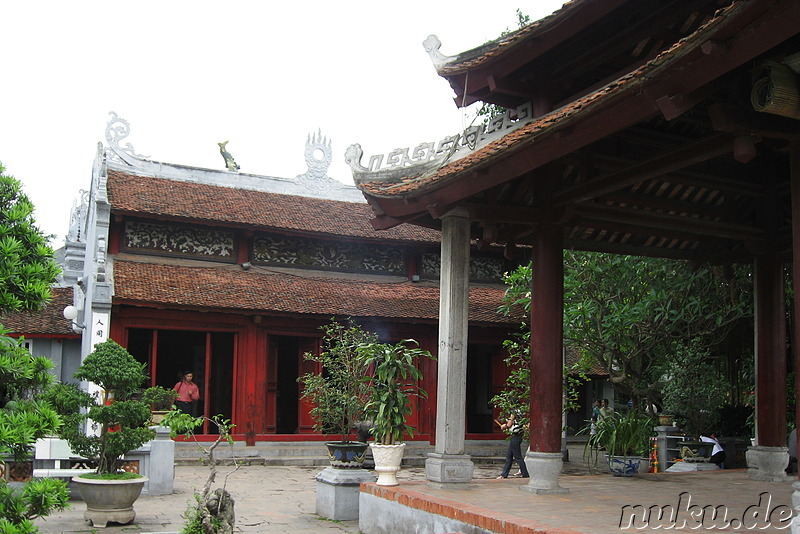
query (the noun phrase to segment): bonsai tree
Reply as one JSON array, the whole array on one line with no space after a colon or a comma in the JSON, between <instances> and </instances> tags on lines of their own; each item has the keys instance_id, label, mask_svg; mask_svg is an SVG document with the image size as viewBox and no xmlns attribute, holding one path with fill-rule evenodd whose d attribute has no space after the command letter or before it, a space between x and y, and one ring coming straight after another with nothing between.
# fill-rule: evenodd
<instances>
[{"instance_id":1,"label":"bonsai tree","mask_svg":"<svg viewBox=\"0 0 800 534\"><path fill-rule=\"evenodd\" d=\"M142 394L142 401L150 405L154 411L168 411L173 409L174 403L178 396L178 392L173 389L160 386L154 386L146 389Z\"/></svg>"},{"instance_id":2,"label":"bonsai tree","mask_svg":"<svg viewBox=\"0 0 800 534\"><path fill-rule=\"evenodd\" d=\"M87 356L74 375L75 379L88 380L103 389L99 394L91 395L75 386L61 385L53 390L49 396L66 421L60 433L75 453L97 463L97 476L115 475L119 470L122 457L128 452L138 448L154 437L155 432L147 427L151 412L147 404L132 397L147 378L144 368L145 364L139 362L122 347L111 339L96 345L94 351ZM85 433L83 425L90 425L95 432Z\"/></svg>"},{"instance_id":3,"label":"bonsai tree","mask_svg":"<svg viewBox=\"0 0 800 534\"><path fill-rule=\"evenodd\" d=\"M322 350L319 355L309 352L304 355L305 360L320 363L322 368L322 373L311 372L304 374L298 379L303 385L302 399L311 404L310 414L314 422L314 428L317 432L337 434L341 437L341 443L347 443L354 424L364 418L364 409L370 394L369 378L368 373L369 365L362 356L359 348L364 345L377 344L377 338L375 334L365 331L359 326L353 323L346 325L332 319L331 322L319 328L325 333L322 340Z\"/></svg>"},{"instance_id":4,"label":"bonsai tree","mask_svg":"<svg viewBox=\"0 0 800 534\"><path fill-rule=\"evenodd\" d=\"M391 445L401 441L405 432L413 437L413 428L405 422L411 411L411 397L426 397L425 391L418 386L423 375L415 364L418 359L424 357L433 358L429 352L418 348L418 343L412 339L406 339L394 344L370 343L362 344L359 350L365 365L373 367L373 375L371 383L371 396L365 407L365 415L372 423L372 432L378 444Z\"/></svg>"},{"instance_id":5,"label":"bonsai tree","mask_svg":"<svg viewBox=\"0 0 800 534\"><path fill-rule=\"evenodd\" d=\"M599 418L595 425L596 433L590 435L585 448L587 459L597 461L600 451L605 450L608 456L635 457L647 456L649 444L649 438L655 435L654 429L655 420L649 416L635 409L631 409L624 415L616 413L606 417ZM588 424L579 433L586 433L591 429Z\"/></svg>"}]
</instances>

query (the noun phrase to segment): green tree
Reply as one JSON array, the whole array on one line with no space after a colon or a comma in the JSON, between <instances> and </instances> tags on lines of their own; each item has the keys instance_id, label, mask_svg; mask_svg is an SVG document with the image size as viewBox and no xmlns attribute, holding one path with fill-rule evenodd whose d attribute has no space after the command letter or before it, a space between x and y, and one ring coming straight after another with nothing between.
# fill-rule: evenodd
<instances>
[{"instance_id":1,"label":"green tree","mask_svg":"<svg viewBox=\"0 0 800 534\"><path fill-rule=\"evenodd\" d=\"M40 309L50 299L50 287L59 272L47 240L36 226L33 216L33 204L23 193L20 182L5 174L5 168L0 163L0 313ZM16 461L29 458L32 447L38 438L54 433L62 423L53 408L39 397L54 381L49 371L53 366L49 358L35 357L22 345L20 340L9 337L7 331L0 324L0 455L13 457ZM51 479L33 481L15 489L0 479L0 534L25 534L38 532L31 520L67 506L68 492L63 482Z\"/></svg>"},{"instance_id":2,"label":"green tree","mask_svg":"<svg viewBox=\"0 0 800 534\"><path fill-rule=\"evenodd\" d=\"M34 207L31 201L22 191L22 184L12 176L5 174L5 168L0 162L0 311L5 312L23 310L37 310L50 299L50 288L60 271L46 238L38 228L33 217Z\"/></svg>"},{"instance_id":3,"label":"green tree","mask_svg":"<svg viewBox=\"0 0 800 534\"><path fill-rule=\"evenodd\" d=\"M636 257L601 253L566 251L565 256L565 293L564 328L565 340L577 346L586 362L600 364L608 373L615 390L637 401L658 400L665 364L676 354L692 344L701 349L711 349L719 345L733 327L752 315L752 281L748 272L709 266L695 268L686 262L665 259Z\"/></svg>"},{"instance_id":4,"label":"green tree","mask_svg":"<svg viewBox=\"0 0 800 534\"><path fill-rule=\"evenodd\" d=\"M564 342L582 354L577 373L593 364L599 364L608 372L615 391L645 405L660 398L664 380L671 370L670 363L676 353L688 354L690 345L700 349L707 362L717 356L715 352L732 329L752 316L752 282L748 271L711 267L693 268L687 262L587 252L565 251ZM492 401L503 410L513 407L513 400L520 395L527 399L529 350L529 335L526 324L531 302L531 266L525 265L506 275L507 290L499 312L520 318L523 333L506 343L511 371L506 390ZM567 396L574 399L575 377L567 370Z\"/></svg>"}]
</instances>

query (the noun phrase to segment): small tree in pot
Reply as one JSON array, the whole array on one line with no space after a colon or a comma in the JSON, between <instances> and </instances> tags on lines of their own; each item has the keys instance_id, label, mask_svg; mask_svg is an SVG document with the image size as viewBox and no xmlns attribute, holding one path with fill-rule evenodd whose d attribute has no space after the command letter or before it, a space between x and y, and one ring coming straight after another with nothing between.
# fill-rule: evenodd
<instances>
[{"instance_id":1,"label":"small tree in pot","mask_svg":"<svg viewBox=\"0 0 800 534\"><path fill-rule=\"evenodd\" d=\"M376 439L375 443L370 444L378 473L377 485L397 485L396 473L399 470L405 444L401 442L404 434L413 435L414 428L407 424L407 418L411 411L411 397L426 397L425 391L418 385L423 375L416 365L418 359L424 357L433 358L429 352L418 348L418 343L411 339L405 339L394 345L377 343L363 344L359 349L365 364L373 368L371 397L365 408L365 415L372 423L372 432Z\"/></svg>"},{"instance_id":2,"label":"small tree in pot","mask_svg":"<svg viewBox=\"0 0 800 534\"><path fill-rule=\"evenodd\" d=\"M155 432L149 428L150 410L147 404L132 397L147 378L144 364L137 361L122 347L110 339L96 345L94 351L87 356L74 375L76 379L89 381L100 387L102 392L92 395L73 386L61 385L49 391L48 398L60 413L65 423L59 432L75 453L96 463L96 472L73 478L87 506L85 517L97 526L104 526L109 521L126 524L136 518L132 505L140 493L146 479L140 475L121 472L122 458L125 454L140 447L154 437ZM111 513L107 500L118 490L129 502L115 504ZM93 502L96 497L103 499L102 505Z\"/></svg>"},{"instance_id":3,"label":"small tree in pot","mask_svg":"<svg viewBox=\"0 0 800 534\"><path fill-rule=\"evenodd\" d=\"M369 366L359 352L359 346L377 343L377 335L365 331L354 323L346 325L334 320L320 328L324 333L321 354L308 353L304 355L305 360L320 363L321 373L311 372L304 374L298 379L303 385L302 399L311 404L310 414L314 422L314 429L321 433L338 434L341 438L339 442L328 443L329 456L332 466L344 468L361 467L367 448L367 443L351 442L349 438L354 425L363 419L365 406L370 394L368 370Z\"/></svg>"},{"instance_id":4,"label":"small tree in pot","mask_svg":"<svg viewBox=\"0 0 800 534\"><path fill-rule=\"evenodd\" d=\"M173 409L175 402L179 396L178 392L171 388L165 388L161 386L153 386L145 390L142 394L142 401L151 406L151 422L154 424L161 424L167 412Z\"/></svg>"}]
</instances>

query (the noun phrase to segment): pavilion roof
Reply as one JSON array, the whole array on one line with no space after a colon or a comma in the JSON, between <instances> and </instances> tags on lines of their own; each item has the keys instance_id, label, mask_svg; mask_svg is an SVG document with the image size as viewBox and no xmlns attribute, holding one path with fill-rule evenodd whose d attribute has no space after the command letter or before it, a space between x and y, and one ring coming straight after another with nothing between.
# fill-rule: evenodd
<instances>
[{"instance_id":1,"label":"pavilion roof","mask_svg":"<svg viewBox=\"0 0 800 534\"><path fill-rule=\"evenodd\" d=\"M199 309L254 313L269 313L290 315L341 316L399 319L425 322L438 320L439 290L436 285L406 281L382 282L344 277L339 278L255 268L245 272L239 266L194 266L144 262L116 259L114 263L115 302L133 305L167 306L173 309ZM496 312L505 291L497 287L471 287L469 298L469 319L472 324L513 324L516 320L501 316Z\"/></svg>"},{"instance_id":2,"label":"pavilion roof","mask_svg":"<svg viewBox=\"0 0 800 534\"><path fill-rule=\"evenodd\" d=\"M525 120L503 123L504 134L484 135L473 150L435 151L425 162L403 159L405 165L384 169L361 166L359 150L350 152L354 178L374 211L373 227L390 229L404 222L435 227L445 213L458 206L469 210L473 236L489 243L530 244L536 225L547 220L563 227L566 248L725 262L747 260L756 250L763 250L769 240L782 251L788 248L788 143L798 139L796 118L756 112L752 103L756 83L780 69L789 70L788 60L800 52L800 27L789 21L800 20L800 4L791 0L734 0L717 11L688 35L676 40L645 61L632 60L627 47L607 52L631 67L598 86L578 93L547 114L528 113ZM534 34L561 17L576 17L601 5L610 9L603 20L624 15L622 7L638 5L624 0L575 1L542 22L496 41L470 60L461 56L447 68L477 60L485 70L506 68L499 55L520 56L531 62L529 47L503 45ZM519 68L512 81L524 81L527 70ZM660 36L667 28L654 26L646 29ZM694 3L707 10L712 3L700 0ZM573 42L564 49L576 53ZM552 55L560 50L555 42Z\"/></svg>"},{"instance_id":3,"label":"pavilion roof","mask_svg":"<svg viewBox=\"0 0 800 534\"><path fill-rule=\"evenodd\" d=\"M437 243L441 237L439 231L421 227L406 226L378 234L369 224L370 208L364 204L242 189L144 176L109 169L107 185L109 198L113 212L135 216L154 217L179 221L226 225L261 230L285 230L294 232L368 239L432 243Z\"/></svg>"},{"instance_id":4,"label":"pavilion roof","mask_svg":"<svg viewBox=\"0 0 800 534\"><path fill-rule=\"evenodd\" d=\"M23 334L29 337L34 337L38 335L79 337L72 329L70 321L64 318L62 314L65 307L73 304L73 288L52 287L52 299L43 309L36 311L25 311L6 313L0 317L0 323L13 334Z\"/></svg>"}]
</instances>

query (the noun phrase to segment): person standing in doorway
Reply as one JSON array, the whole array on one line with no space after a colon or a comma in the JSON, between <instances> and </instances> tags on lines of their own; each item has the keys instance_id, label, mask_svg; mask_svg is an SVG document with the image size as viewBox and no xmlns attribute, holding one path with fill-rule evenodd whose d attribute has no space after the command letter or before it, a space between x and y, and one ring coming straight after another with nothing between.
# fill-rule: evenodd
<instances>
[{"instance_id":1,"label":"person standing in doorway","mask_svg":"<svg viewBox=\"0 0 800 534\"><path fill-rule=\"evenodd\" d=\"M187 414L193 415L192 404L200 398L198 386L193 381L193 373L188 371L183 374L182 380L177 383L173 389L178 392L178 397L175 403L178 409Z\"/></svg>"}]
</instances>

